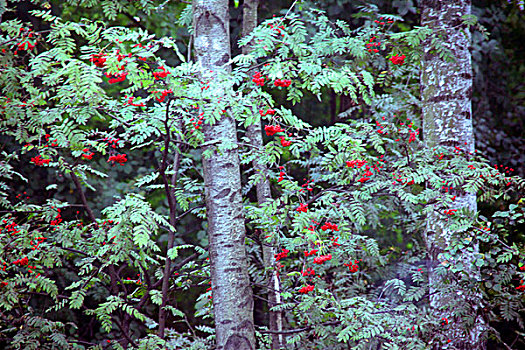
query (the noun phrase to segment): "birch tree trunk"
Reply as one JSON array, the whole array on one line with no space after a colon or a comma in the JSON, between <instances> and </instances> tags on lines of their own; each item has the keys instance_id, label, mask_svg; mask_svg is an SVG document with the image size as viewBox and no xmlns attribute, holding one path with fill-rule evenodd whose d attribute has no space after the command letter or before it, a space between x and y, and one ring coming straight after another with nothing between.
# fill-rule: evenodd
<instances>
[{"instance_id":1,"label":"birch tree trunk","mask_svg":"<svg viewBox=\"0 0 525 350\"><path fill-rule=\"evenodd\" d=\"M252 291L247 270L247 259L245 249L245 231L242 207L240 168L237 148L220 149L220 143L237 145L235 120L225 113L213 126L205 122L203 129L205 138L204 151L212 149L213 155L203 160L205 190L207 214L213 302L216 334L216 350L254 350L255 346ZM197 60L203 72L213 71L215 81L210 81L210 88L217 98L224 94L224 88L216 79L219 73L230 72L231 68L226 65L230 58L229 21L228 0L194 0L193 5L194 43Z\"/></svg>"},{"instance_id":2,"label":"birch tree trunk","mask_svg":"<svg viewBox=\"0 0 525 350\"><path fill-rule=\"evenodd\" d=\"M439 146L448 148L451 154L455 147L460 147L466 157L474 153L474 143L471 100L472 90L472 72L470 48L471 36L468 27L463 24L462 16L470 14L471 0L422 0L422 25L427 26L443 37L443 46L451 51L454 60L450 63L440 58L431 51L430 42L426 43L421 72L421 90L424 140L428 148ZM425 238L431 265L429 269L430 303L439 319L443 321L444 343L434 340L430 345L435 349L441 349L446 344L446 349L485 349L484 332L486 325L480 314L482 299L478 289L480 273L474 262L479 250L474 236L471 245L472 251L463 250L459 255L449 259L449 264L463 264L464 272L459 276L448 271L442 263L446 259L441 255L451 241L453 234L442 214L445 208L436 206L428 218ZM455 209L467 208L472 214L477 211L476 194L456 191Z\"/></svg>"},{"instance_id":3,"label":"birch tree trunk","mask_svg":"<svg viewBox=\"0 0 525 350\"><path fill-rule=\"evenodd\" d=\"M278 272L275 268L275 260L274 258L275 250L272 244L263 241L262 246L262 250L265 269L270 273L267 282L267 286L269 287L267 296L269 309L281 302L280 297L280 284ZM266 203L272 199L270 184L268 177L268 170L265 164L261 162L256 158L253 162L253 166L255 173L260 175L261 179L257 182L256 186L257 200L259 205ZM248 35L257 25L257 13L259 0L245 0L243 6L243 36ZM253 148L263 151L262 125L257 111L252 111L257 118L255 122L247 127L247 135ZM269 310L269 329L272 331L282 331L282 317L281 312ZM272 336L272 350L281 349L283 338L282 334L274 334ZM251 50L251 45L243 46L243 54L248 54Z\"/></svg>"}]
</instances>

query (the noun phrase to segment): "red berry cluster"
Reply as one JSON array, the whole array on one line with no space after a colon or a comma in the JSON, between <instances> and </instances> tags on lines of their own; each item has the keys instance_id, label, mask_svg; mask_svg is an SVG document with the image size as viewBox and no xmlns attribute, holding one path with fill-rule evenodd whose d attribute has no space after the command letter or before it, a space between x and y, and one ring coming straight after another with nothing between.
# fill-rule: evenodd
<instances>
[{"instance_id":1,"label":"red berry cluster","mask_svg":"<svg viewBox=\"0 0 525 350\"><path fill-rule=\"evenodd\" d=\"M280 139L281 144L283 147L287 147L291 145L291 141L286 140L285 136L281 136Z\"/></svg>"},{"instance_id":2,"label":"red berry cluster","mask_svg":"<svg viewBox=\"0 0 525 350\"><path fill-rule=\"evenodd\" d=\"M516 290L521 291L525 291L525 285L523 280L520 280L520 286L516 287ZM522 270L522 268L519 269Z\"/></svg>"},{"instance_id":3,"label":"red berry cluster","mask_svg":"<svg viewBox=\"0 0 525 350\"><path fill-rule=\"evenodd\" d=\"M13 261L13 263L11 264L15 265L24 266L28 265L28 259L29 258L25 257L24 258Z\"/></svg>"},{"instance_id":4,"label":"red berry cluster","mask_svg":"<svg viewBox=\"0 0 525 350\"><path fill-rule=\"evenodd\" d=\"M210 85L209 86L209 81L203 82L205 81L201 81L201 84L205 85L201 87L201 91L203 91L209 89Z\"/></svg>"},{"instance_id":5,"label":"red berry cluster","mask_svg":"<svg viewBox=\"0 0 525 350\"><path fill-rule=\"evenodd\" d=\"M274 115L276 113L275 109L267 109L265 113L261 108L259 112L262 118L262 116L270 115Z\"/></svg>"},{"instance_id":6,"label":"red berry cluster","mask_svg":"<svg viewBox=\"0 0 525 350\"><path fill-rule=\"evenodd\" d=\"M202 125L204 117L204 111L200 113L198 117L199 117L197 121L194 120L196 119L192 117L190 120L190 123L191 121L193 125L196 130L200 129L200 125ZM192 131L193 133L193 130Z\"/></svg>"},{"instance_id":7,"label":"red berry cluster","mask_svg":"<svg viewBox=\"0 0 525 350\"><path fill-rule=\"evenodd\" d=\"M56 214L55 219L50 222L51 227L52 226L56 226L62 222L61 213L61 209L57 209L57 216Z\"/></svg>"},{"instance_id":8,"label":"red berry cluster","mask_svg":"<svg viewBox=\"0 0 525 350\"><path fill-rule=\"evenodd\" d=\"M45 134L45 139L47 143L52 143L49 145L44 145L44 147L49 147L47 146L56 147L59 145L57 143L57 139L51 140L53 141L48 140L50 139L50 134Z\"/></svg>"},{"instance_id":9,"label":"red berry cluster","mask_svg":"<svg viewBox=\"0 0 525 350\"><path fill-rule=\"evenodd\" d=\"M376 121L376 126L380 127L379 128L376 133L383 134L384 131L383 128L385 127L378 121ZM389 133L387 132L384 133L386 135ZM385 119L383 116L383 120Z\"/></svg>"},{"instance_id":10,"label":"red berry cluster","mask_svg":"<svg viewBox=\"0 0 525 350\"><path fill-rule=\"evenodd\" d=\"M441 182L445 185L442 186L442 188L446 193L453 190L453 187L451 186L446 186L448 185L446 180L444 180Z\"/></svg>"},{"instance_id":11,"label":"red berry cluster","mask_svg":"<svg viewBox=\"0 0 525 350\"><path fill-rule=\"evenodd\" d=\"M330 239L332 242L332 246L337 247L337 246L341 246L340 242L339 244L338 241L339 237L334 237Z\"/></svg>"},{"instance_id":12,"label":"red berry cluster","mask_svg":"<svg viewBox=\"0 0 525 350\"><path fill-rule=\"evenodd\" d=\"M339 231L338 226L335 224L329 223L331 222L326 222L321 228L321 230L326 231L326 230Z\"/></svg>"},{"instance_id":13,"label":"red berry cluster","mask_svg":"<svg viewBox=\"0 0 525 350\"><path fill-rule=\"evenodd\" d=\"M310 251L304 251L304 256L307 257L313 255L314 255L319 251L316 249L314 249Z\"/></svg>"},{"instance_id":14,"label":"red berry cluster","mask_svg":"<svg viewBox=\"0 0 525 350\"><path fill-rule=\"evenodd\" d=\"M403 65L406 56L404 55L399 56L397 55L393 55L389 60L395 65Z\"/></svg>"},{"instance_id":15,"label":"red berry cluster","mask_svg":"<svg viewBox=\"0 0 525 350\"><path fill-rule=\"evenodd\" d=\"M105 67L106 61L106 56L108 56L104 53L98 53L100 54L95 54L91 55L90 61L96 66L100 68L101 68Z\"/></svg>"},{"instance_id":16,"label":"red berry cluster","mask_svg":"<svg viewBox=\"0 0 525 350\"><path fill-rule=\"evenodd\" d=\"M305 212L305 214L308 210L308 204L305 204L303 203L295 210L299 212Z\"/></svg>"},{"instance_id":17,"label":"red berry cluster","mask_svg":"<svg viewBox=\"0 0 525 350\"><path fill-rule=\"evenodd\" d=\"M117 236L113 236L107 240L109 241L107 242L105 241L101 244L103 245L110 244L110 243L114 245L116 244L116 241L114 241L116 237ZM111 220L107 220L109 221L105 221L102 223L102 227L103 226L109 225L108 226L113 224L113 221ZM115 223L118 224L118 223L119 222Z\"/></svg>"},{"instance_id":18,"label":"red berry cluster","mask_svg":"<svg viewBox=\"0 0 525 350\"><path fill-rule=\"evenodd\" d=\"M360 168L366 164L368 162L365 160L354 160L350 161L347 161L346 163L347 167L353 168L355 167Z\"/></svg>"},{"instance_id":19,"label":"red berry cluster","mask_svg":"<svg viewBox=\"0 0 525 350\"><path fill-rule=\"evenodd\" d=\"M108 162L112 162L119 163L122 167L126 161L127 162L126 154L118 154L109 157Z\"/></svg>"},{"instance_id":20,"label":"red berry cluster","mask_svg":"<svg viewBox=\"0 0 525 350\"><path fill-rule=\"evenodd\" d=\"M107 141L107 146L112 148L115 149L120 146L119 145L120 139L114 139L104 138L104 141Z\"/></svg>"},{"instance_id":21,"label":"red berry cluster","mask_svg":"<svg viewBox=\"0 0 525 350\"><path fill-rule=\"evenodd\" d=\"M284 34L281 34L281 30L284 30L285 29L284 25L281 25L277 27L276 25L275 29L273 24L269 24L269 27L273 29L278 35L284 36Z\"/></svg>"},{"instance_id":22,"label":"red berry cluster","mask_svg":"<svg viewBox=\"0 0 525 350\"><path fill-rule=\"evenodd\" d=\"M138 103L134 103L133 101L135 97L133 96L128 97L126 94L125 98L129 99L123 104L125 105L127 104L132 106L141 107L145 107L145 103L144 102Z\"/></svg>"},{"instance_id":23,"label":"red berry cluster","mask_svg":"<svg viewBox=\"0 0 525 350\"><path fill-rule=\"evenodd\" d=\"M8 222L5 218L3 221L4 224L7 224L5 227L9 233L10 231L11 235L13 235L19 233L20 231L21 230L17 229L18 225L13 221L7 225ZM3 229L4 228L0 228L0 233Z\"/></svg>"},{"instance_id":24,"label":"red berry cluster","mask_svg":"<svg viewBox=\"0 0 525 350\"><path fill-rule=\"evenodd\" d=\"M282 126L276 125L268 125L266 126L265 127L265 131L267 135L268 136L272 136L275 134L280 132L284 132L284 130L280 127Z\"/></svg>"},{"instance_id":25,"label":"red berry cluster","mask_svg":"<svg viewBox=\"0 0 525 350\"><path fill-rule=\"evenodd\" d=\"M116 50L117 60L119 62L123 60L124 58L128 57L132 57L132 53L128 53L127 55L123 54L120 54L120 50Z\"/></svg>"},{"instance_id":26,"label":"red berry cluster","mask_svg":"<svg viewBox=\"0 0 525 350\"><path fill-rule=\"evenodd\" d=\"M416 140L416 136L419 135L419 130L417 130L413 132L410 132L409 141L408 139L409 143L410 143Z\"/></svg>"},{"instance_id":27,"label":"red berry cluster","mask_svg":"<svg viewBox=\"0 0 525 350\"><path fill-rule=\"evenodd\" d=\"M399 182L400 183L403 185L412 185L414 184L414 180L412 180L408 181L408 179L403 177L403 174L395 174L394 172L393 176L396 177L395 181L391 184L395 185Z\"/></svg>"},{"instance_id":28,"label":"red berry cluster","mask_svg":"<svg viewBox=\"0 0 525 350\"><path fill-rule=\"evenodd\" d=\"M359 266L357 264L361 261L356 259L353 263L352 261L349 263L344 263L344 267L345 266L349 267L350 272L353 273L357 272L359 270Z\"/></svg>"},{"instance_id":29,"label":"red berry cluster","mask_svg":"<svg viewBox=\"0 0 525 350\"><path fill-rule=\"evenodd\" d=\"M386 20L385 17L380 17L379 20L374 20L374 23L379 24L383 26L387 24L390 24L394 22L393 20Z\"/></svg>"},{"instance_id":30,"label":"red berry cluster","mask_svg":"<svg viewBox=\"0 0 525 350\"><path fill-rule=\"evenodd\" d=\"M84 154L82 154L82 156L84 159L91 160L94 154L93 152L90 152L89 148L84 148L86 149L83 149Z\"/></svg>"},{"instance_id":31,"label":"red berry cluster","mask_svg":"<svg viewBox=\"0 0 525 350\"><path fill-rule=\"evenodd\" d=\"M313 188L309 186L313 186L313 180L308 180L307 182L300 186L302 187L299 192L303 192L305 191L305 187L308 191L313 191ZM305 178L304 178L303 181L307 179Z\"/></svg>"},{"instance_id":32,"label":"red berry cluster","mask_svg":"<svg viewBox=\"0 0 525 350\"><path fill-rule=\"evenodd\" d=\"M33 157L31 158L31 162L38 166L43 166L45 164L49 164L50 160L51 159L45 159L41 158L41 155L37 155L39 156Z\"/></svg>"},{"instance_id":33,"label":"red berry cluster","mask_svg":"<svg viewBox=\"0 0 525 350\"><path fill-rule=\"evenodd\" d=\"M34 102L31 102L21 101L21 103L15 106L20 107L27 107L29 106L34 107ZM4 108L5 110L5 107Z\"/></svg>"},{"instance_id":34,"label":"red berry cluster","mask_svg":"<svg viewBox=\"0 0 525 350\"><path fill-rule=\"evenodd\" d=\"M278 261L284 258L288 257L289 250L285 249L283 249L281 253L275 254L274 255L275 260Z\"/></svg>"},{"instance_id":35,"label":"red berry cluster","mask_svg":"<svg viewBox=\"0 0 525 350\"><path fill-rule=\"evenodd\" d=\"M317 226L315 226L312 224L307 227L305 226L304 228L309 230L310 231L314 232L316 227ZM316 224L317 224L315 221L313 222Z\"/></svg>"},{"instance_id":36,"label":"red berry cluster","mask_svg":"<svg viewBox=\"0 0 525 350\"><path fill-rule=\"evenodd\" d=\"M444 214L452 216L456 213L457 209L448 209L450 210L446 210L445 209Z\"/></svg>"},{"instance_id":37,"label":"red berry cluster","mask_svg":"<svg viewBox=\"0 0 525 350\"><path fill-rule=\"evenodd\" d=\"M357 181L363 183L369 180L373 173L371 170L376 170L374 171L379 172L383 165L380 166L378 165L385 161L383 159L383 155L378 158L378 160L375 165L370 166L368 165L365 166L365 171ZM346 161L347 167L353 168L357 167L358 168L362 168L366 163L367 165L368 161L362 160L355 160L351 161Z\"/></svg>"},{"instance_id":38,"label":"red berry cluster","mask_svg":"<svg viewBox=\"0 0 525 350\"><path fill-rule=\"evenodd\" d=\"M371 177L366 177L364 176L362 177L356 181L363 183L371 179L369 178Z\"/></svg>"},{"instance_id":39,"label":"red berry cluster","mask_svg":"<svg viewBox=\"0 0 525 350\"><path fill-rule=\"evenodd\" d=\"M283 171L284 167L282 166L279 167L280 170L278 182L281 182L284 178L285 172Z\"/></svg>"},{"instance_id":40,"label":"red berry cluster","mask_svg":"<svg viewBox=\"0 0 525 350\"><path fill-rule=\"evenodd\" d=\"M285 80L277 79L274 81L274 85L280 87L287 87L291 85L291 80L283 79Z\"/></svg>"},{"instance_id":41,"label":"red berry cluster","mask_svg":"<svg viewBox=\"0 0 525 350\"><path fill-rule=\"evenodd\" d=\"M139 285L143 284L142 283L140 276L140 274L137 274L137 280L132 280L132 278L128 277L127 276L126 281L133 282ZM211 290L211 286L209 289Z\"/></svg>"},{"instance_id":42,"label":"red berry cluster","mask_svg":"<svg viewBox=\"0 0 525 350\"><path fill-rule=\"evenodd\" d=\"M27 192L23 192L21 195L20 193L15 196L17 199L23 198L21 197L24 195L27 195ZM26 197L26 199L28 199L31 197L27 196Z\"/></svg>"},{"instance_id":43,"label":"red berry cluster","mask_svg":"<svg viewBox=\"0 0 525 350\"><path fill-rule=\"evenodd\" d=\"M302 287L299 291L299 293L303 293L304 294L308 293L314 290L314 285L308 285L304 287Z\"/></svg>"},{"instance_id":44,"label":"red berry cluster","mask_svg":"<svg viewBox=\"0 0 525 350\"><path fill-rule=\"evenodd\" d=\"M167 96L168 94L173 93L173 90L171 89L166 90L160 91L161 94L160 97L155 97L155 99L159 102L163 102ZM159 93L159 91L153 91L153 93Z\"/></svg>"},{"instance_id":45,"label":"red berry cluster","mask_svg":"<svg viewBox=\"0 0 525 350\"><path fill-rule=\"evenodd\" d=\"M43 243L46 238L44 237L36 237L35 239L30 241L30 245L33 246L32 249L32 250L36 250L38 249L40 244Z\"/></svg>"},{"instance_id":46,"label":"red berry cluster","mask_svg":"<svg viewBox=\"0 0 525 350\"><path fill-rule=\"evenodd\" d=\"M23 42L22 42L17 45L17 51L23 51L27 50L28 51L32 49L36 46L36 42L35 44L33 44L28 40ZM16 51L15 52L16 54Z\"/></svg>"},{"instance_id":47,"label":"red berry cluster","mask_svg":"<svg viewBox=\"0 0 525 350\"><path fill-rule=\"evenodd\" d=\"M413 122L408 118L407 117L407 122L400 122L399 127L397 130L398 133L401 133L405 131L402 131L401 127L405 127L408 129L409 137L408 142L410 143L416 140L417 139L417 135L419 135L419 129L417 129L413 130ZM397 142L401 140L398 138L394 140ZM393 117L396 117L395 113ZM385 119L383 116L383 120Z\"/></svg>"},{"instance_id":48,"label":"red berry cluster","mask_svg":"<svg viewBox=\"0 0 525 350\"><path fill-rule=\"evenodd\" d=\"M164 66L160 66L156 69L160 69L160 71L157 71L153 72L153 77L154 75L155 80L158 80L162 78L166 78L168 74L172 74L168 71L167 72Z\"/></svg>"},{"instance_id":49,"label":"red berry cluster","mask_svg":"<svg viewBox=\"0 0 525 350\"><path fill-rule=\"evenodd\" d=\"M211 292L212 290L212 286L208 287L206 290L206 292ZM212 299L212 295L208 295L208 298L211 299ZM208 283L211 285L211 281ZM207 260L209 259L208 257Z\"/></svg>"},{"instance_id":50,"label":"red berry cluster","mask_svg":"<svg viewBox=\"0 0 525 350\"><path fill-rule=\"evenodd\" d=\"M312 268L308 268L305 270L303 270L302 275L303 276L315 276L315 272Z\"/></svg>"},{"instance_id":51,"label":"red berry cluster","mask_svg":"<svg viewBox=\"0 0 525 350\"><path fill-rule=\"evenodd\" d=\"M264 86L265 80L265 79L260 72L256 72L253 76L252 81L258 86Z\"/></svg>"},{"instance_id":52,"label":"red berry cluster","mask_svg":"<svg viewBox=\"0 0 525 350\"><path fill-rule=\"evenodd\" d=\"M34 37L33 33L31 29L27 29L27 35L25 34L22 36L23 40L17 44L16 45L16 49L14 52L15 55L17 55L19 50L20 51L28 51L33 49L36 45L36 40L32 38ZM26 30L24 28L20 28L20 32L22 32Z\"/></svg>"},{"instance_id":53,"label":"red berry cluster","mask_svg":"<svg viewBox=\"0 0 525 350\"><path fill-rule=\"evenodd\" d=\"M369 43L368 43L365 45L369 52L373 52L375 53L379 52L379 49L373 48L381 45L381 42L374 42L374 40L378 37L374 36L371 39L370 37Z\"/></svg>"},{"instance_id":54,"label":"red berry cluster","mask_svg":"<svg viewBox=\"0 0 525 350\"><path fill-rule=\"evenodd\" d=\"M512 168L507 167L503 167L503 165L499 165L500 169L500 170L509 175L513 172L514 172L514 169ZM498 170L498 166L496 163L494 166L496 170Z\"/></svg>"},{"instance_id":55,"label":"red berry cluster","mask_svg":"<svg viewBox=\"0 0 525 350\"><path fill-rule=\"evenodd\" d=\"M112 84L124 81L125 80L128 73L129 72L124 72L120 73L110 74L106 72L106 73L103 74L108 78L109 78L108 83L111 84Z\"/></svg>"},{"instance_id":56,"label":"red berry cluster","mask_svg":"<svg viewBox=\"0 0 525 350\"><path fill-rule=\"evenodd\" d=\"M373 173L370 171L368 165L366 170L367 170L364 174L364 176L363 176L359 179L356 181L363 183L371 179L370 178L370 177Z\"/></svg>"},{"instance_id":57,"label":"red berry cluster","mask_svg":"<svg viewBox=\"0 0 525 350\"><path fill-rule=\"evenodd\" d=\"M323 263L332 259L332 255L330 254L326 255L324 255L314 258L314 261L312 261L316 264L323 264Z\"/></svg>"},{"instance_id":58,"label":"red berry cluster","mask_svg":"<svg viewBox=\"0 0 525 350\"><path fill-rule=\"evenodd\" d=\"M8 105L11 101L12 102L11 98L7 98L3 97L4 96L0 97L1 98L5 98L4 102L3 100L2 102L2 106L1 104L0 109L1 107L3 111L4 110L7 108L7 103ZM2 49L3 52L6 49Z\"/></svg>"}]
</instances>

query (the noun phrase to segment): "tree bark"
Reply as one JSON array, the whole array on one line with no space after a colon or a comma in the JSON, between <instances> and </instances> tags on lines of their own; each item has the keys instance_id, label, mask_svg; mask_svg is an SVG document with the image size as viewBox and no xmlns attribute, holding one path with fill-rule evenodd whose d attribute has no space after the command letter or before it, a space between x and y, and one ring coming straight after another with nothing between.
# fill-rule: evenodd
<instances>
[{"instance_id":1,"label":"tree bark","mask_svg":"<svg viewBox=\"0 0 525 350\"><path fill-rule=\"evenodd\" d=\"M456 147L460 147L467 158L474 153L474 138L473 134L471 97L472 93L472 72L470 48L471 42L471 35L468 27L463 24L462 16L470 14L471 0L423 0L421 4L422 8L422 25L427 26L442 37L443 41L442 45L451 51L454 61L446 61L431 51L430 38L425 44L425 54L422 62L421 77L421 91L424 141L428 148L445 147L452 153ZM447 349L485 349L484 333L486 324L480 313L482 299L478 289L480 278L480 270L473 264L480 249L473 236L472 245L473 251L463 251L449 263L464 265L464 276L454 275L441 265L444 259L441 254L451 242L453 234L442 214L445 208L436 206L428 218L425 237L430 263L429 269L430 303L439 319L446 318L448 322L443 328ZM476 194L456 190L455 209L467 208L473 214L477 211ZM440 344L438 340L433 340L431 347L440 350L444 344Z\"/></svg>"},{"instance_id":2,"label":"tree bark","mask_svg":"<svg viewBox=\"0 0 525 350\"><path fill-rule=\"evenodd\" d=\"M269 317L269 327L270 331L282 332L282 316L280 311L272 311L271 308L280 303L280 284L278 272L275 268L275 262L274 258L275 250L273 244L263 241L262 246L263 259L265 269L270 273L266 283L269 287L268 299ZM261 162L256 158L252 163L255 173L262 176L256 185L257 200L259 205L266 203L272 199L270 184L268 177L268 170L265 164ZM243 26L242 30L243 36L248 35L257 25L257 13L259 0L245 0L243 6ZM262 150L264 146L262 135L262 126L261 121L256 110L251 112L257 117L253 124L248 126L246 133L251 145L258 150ZM271 333L273 350L281 349L283 342L283 335L278 333ZM243 54L248 54L251 50L251 45L245 45L242 50Z\"/></svg>"},{"instance_id":3,"label":"tree bark","mask_svg":"<svg viewBox=\"0 0 525 350\"><path fill-rule=\"evenodd\" d=\"M240 165L237 148L222 149L214 142L221 141L237 144L235 120L225 112L220 119L212 125L205 122L203 129L205 140L204 152L212 148L213 156L203 158L204 178L207 214L213 302L216 334L216 350L254 350L255 346L252 291L247 270L247 259L245 249L245 231L241 192ZM210 90L218 98L224 94L224 89L217 80L219 70L223 73L232 70L227 64L230 58L229 21L228 0L195 0L193 4L193 21L195 33L194 46L197 60L203 73L213 71L214 81L210 81Z\"/></svg>"}]
</instances>

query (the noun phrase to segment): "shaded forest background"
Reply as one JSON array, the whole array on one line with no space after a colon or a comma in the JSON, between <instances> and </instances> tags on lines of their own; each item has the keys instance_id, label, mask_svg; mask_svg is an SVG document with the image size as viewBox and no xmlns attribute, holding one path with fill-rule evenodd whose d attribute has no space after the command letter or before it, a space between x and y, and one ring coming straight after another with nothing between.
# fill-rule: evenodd
<instances>
[{"instance_id":1,"label":"shaded forest background","mask_svg":"<svg viewBox=\"0 0 525 350\"><path fill-rule=\"evenodd\" d=\"M524 11L513 1L490 1L473 0L472 12L490 35L488 40L484 39L482 33L474 31L472 43L472 60L474 76L473 108L476 149L495 165L512 168L514 175L525 176L525 85L525 46L523 42L525 35ZM93 21L102 20L111 25L143 28L159 36L170 35L180 41L179 48L184 55L188 55L187 49L190 38L188 29L177 25L177 20L187 4L182 1L167 2L156 14L133 13L119 14L114 21L108 21L100 8L87 8L62 1L49 1L53 13L71 21L90 17ZM312 2L304 1L297 7L306 9L312 6L322 9L333 19L342 19L358 27L363 21L355 16L358 6L370 3L377 5L380 13L398 14L404 18L405 23L397 22L398 30L403 31L420 24L420 15L416 1L369 1L326 0ZM315 96L306 95L300 104L293 105L277 93L275 97L277 103L291 109L304 120L315 126L331 125L340 120L339 116L353 107L348 96L339 96L331 91L325 91L320 103ZM125 176L142 165L131 162L116 170L120 176L108 178L120 181L113 183L101 183L93 201L94 207L100 209L109 204L115 193L124 193L126 188ZM230 16L232 56L241 53L237 42L241 38L242 20L242 2L230 1ZM261 1L259 8L260 22L275 15L284 15L294 1ZM46 28L27 12L34 8L31 3L22 1L11 4L16 8L16 13L8 12L4 14L4 19L18 18L23 21L31 21L36 31ZM357 119L366 116L366 109L354 107L351 117ZM176 56L166 51L164 59L174 65L180 63ZM69 187L56 191L67 200L74 200L73 196L68 196ZM194 232L188 233L188 239L192 240L198 237L204 237L201 230L200 236ZM525 240L525 235L521 235L516 239ZM141 159L148 159L146 154ZM36 190L41 186L34 185Z\"/></svg>"},{"instance_id":2,"label":"shaded forest background","mask_svg":"<svg viewBox=\"0 0 525 350\"><path fill-rule=\"evenodd\" d=\"M490 35L487 41L480 32L474 31L471 51L474 75L473 115L476 149L494 164L513 175L525 176L525 44L525 13L516 2L473 0L472 12ZM180 1L166 1L156 13L122 13L109 22L100 8L87 8L76 2L50 1L49 5L54 14L73 21L88 17L93 21L101 20L109 24L142 28L160 37L167 35L177 39L181 53L186 56L192 56L186 51L190 40L188 29L177 25L177 20L187 3ZM368 117L366 105L356 105L347 97L338 95L327 89L322 94L321 103L315 96L306 94L301 103L293 105L277 92L273 94L277 103L293 110L295 115L315 126L330 126L350 115L353 120ZM99 215L102 209L112 204L116 195L127 193L132 185L130 179L142 173L146 174L157 157L154 150L147 152L138 150L125 165L109 168L107 179L92 180L91 184L98 190L86 192L95 214ZM420 24L420 15L416 1L367 1L323 0L296 4L296 11L314 6L323 9L333 19L343 19L358 28L363 20L354 16L358 11L357 6L373 3L378 6L380 13L390 13L402 16L405 22L396 22L397 30L403 31ZM50 197L73 203L78 202L73 184L65 180L55 189L44 192L40 191L47 183L52 184L56 175L52 169L42 168L35 170L22 166L29 162L29 155L20 157L19 172L33 180L30 184L20 183L18 188L14 187L12 195L23 192L40 204ZM176 245L188 243L205 247L207 240L205 228L199 218L188 215L179 222ZM230 1L230 16L232 55L241 53L237 43L241 36L242 22L242 1ZM404 236L394 231L380 231L375 238L400 253L404 250L410 249L417 238ZM16 8L16 12L4 12L3 20L16 18L32 22L35 31L46 30L46 25L29 16L28 11L34 8L30 2L8 2L8 7ZM283 15L294 1L261 1L259 12L260 21L276 15ZM180 295L177 305L182 310L188 310L188 323L196 322L192 318L195 298L203 291L200 285L195 290ZM164 194L160 192L147 193L147 199L160 214L167 214L168 206ZM525 227L517 225L508 239L515 242L525 242ZM264 323L266 310L263 303L256 300L255 311L255 323ZM515 325L502 323L499 331L512 343ZM501 208L497 204L480 207L481 214L488 217ZM5 151L14 150L12 140L0 135L1 146ZM176 56L166 50L163 58L172 65L180 64ZM187 325L180 323L168 325L186 331ZM291 173L296 179L303 175L298 168L296 173ZM254 191L247 194L251 200L256 201ZM106 163L106 159L97 159L101 166ZM159 236L159 242L167 241L165 236ZM67 212L64 216L75 216L75 212ZM248 229L248 236L256 234ZM91 332L87 326L82 332ZM199 160L199 155L194 153L195 160ZM105 122L99 121L101 129Z\"/></svg>"}]
</instances>

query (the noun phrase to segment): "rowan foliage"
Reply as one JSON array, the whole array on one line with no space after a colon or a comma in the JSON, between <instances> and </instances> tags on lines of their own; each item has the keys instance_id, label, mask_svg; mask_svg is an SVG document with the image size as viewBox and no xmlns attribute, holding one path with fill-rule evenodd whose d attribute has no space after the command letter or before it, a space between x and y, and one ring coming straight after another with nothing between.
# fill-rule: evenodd
<instances>
[{"instance_id":1,"label":"rowan foliage","mask_svg":"<svg viewBox=\"0 0 525 350\"><path fill-rule=\"evenodd\" d=\"M102 10L105 21L58 16L44 7L29 14L42 25L37 30L15 18L0 23L1 110L0 211L2 221L0 236L0 342L8 349L211 349L214 336L207 256L206 219L201 159L210 156L203 148L202 124L215 122L226 112L237 120L239 144L211 141L219 151L238 147L242 159L250 273L256 292L265 293L261 285L266 275L260 253L261 244L275 244L279 253L276 258L282 284L281 303L275 308L284 312L288 348L372 349L424 349L431 341L446 345L442 330L455 326L435 316L428 303L428 264L422 235L428 213L436 211L446 220L455 237L442 257L441 272L450 275L443 289L471 288L483 295L483 317L493 325L500 321L517 322L523 330L523 273L523 245L508 241L508 234L525 220L524 179L512 175L512 169L492 166L481 154L469 154L459 146L454 150L427 147L421 138L418 73L423 41L430 37L436 54L446 57L449 53L441 47L439 35L422 26L399 32L393 25L404 20L398 16L378 13L376 7L364 7L358 15L363 24L357 28L341 20L333 21L322 11L291 12L265 21L239 43L252 46L252 52L232 58L233 73L213 79L199 76L199 67L182 53L192 50L177 38L156 35L144 29L112 25L124 11L153 13L160 8L152 2L85 1L80 6ZM329 126L312 126L291 109L309 93L321 100L326 90L350 97L354 105ZM274 198L260 206L250 199L260 176L250 165L255 158L267 165ZM488 218L456 206L454 193L476 192L479 203L497 203L502 209ZM475 242L481 246L474 263L481 271L481 281L464 274L464 262L453 259L458 250L470 250ZM263 120L265 139L264 149L252 148L244 130L257 120ZM166 297L169 323L165 339L158 337L159 309ZM269 349L269 329L261 323L256 328L259 349ZM173 260L167 296L161 293L166 256ZM450 317L472 318L467 304L460 308L451 301ZM221 84L226 93L219 101L209 92L212 84ZM180 25L191 25L190 5L181 13ZM175 231L175 247L167 251L166 236ZM284 96L289 103L276 104L276 96ZM168 196L175 198L176 206L170 210ZM493 327L487 336L500 337Z\"/></svg>"}]
</instances>

